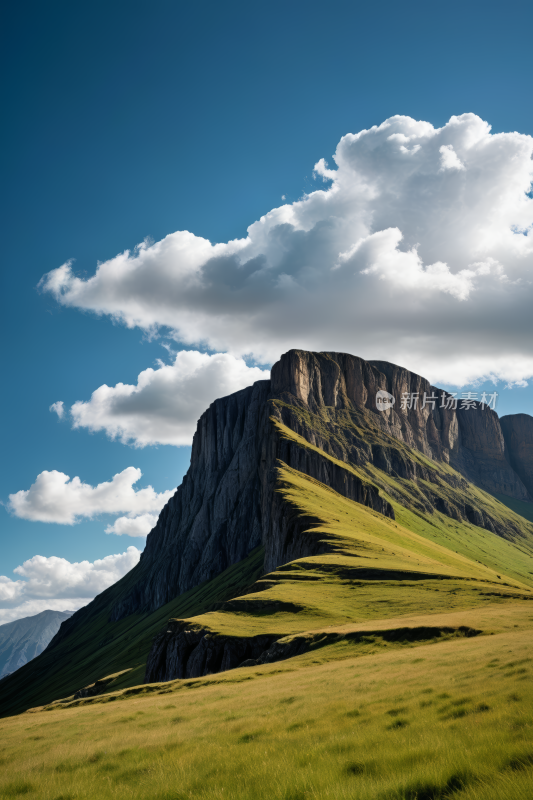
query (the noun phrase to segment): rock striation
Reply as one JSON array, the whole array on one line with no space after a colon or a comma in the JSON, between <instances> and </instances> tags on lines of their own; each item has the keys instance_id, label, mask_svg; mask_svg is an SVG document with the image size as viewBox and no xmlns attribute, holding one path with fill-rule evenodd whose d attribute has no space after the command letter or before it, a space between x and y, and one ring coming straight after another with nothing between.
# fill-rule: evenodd
<instances>
[{"instance_id":1,"label":"rock striation","mask_svg":"<svg viewBox=\"0 0 533 800\"><path fill-rule=\"evenodd\" d=\"M305 533L314 521L299 518L276 490L277 464L283 463L330 486L339 493L392 518L393 509L381 495L378 487L357 477L347 465L363 466L369 463L390 474L406 478L431 480L430 471L406 457L395 441L414 449L433 461L448 463L469 481L490 492L503 494L525 501L533 500L533 476L531 452L533 417L514 415L524 419L504 418L503 429L496 412L475 402L469 409L455 408L453 397L412 372L384 361L369 361L347 354L290 350L273 366L270 381L261 381L244 390L216 401L200 418L193 441L191 464L182 484L163 510L135 570L135 585L114 607L111 618L116 621L133 613L152 611L244 558L261 542L265 548L265 573L293 559L315 554L326 545ZM428 497L428 504L443 512L496 531L490 519L475 507L453 508L440 498ZM378 391L390 393L396 400L394 406L380 411L375 403ZM389 445L371 442L373 429L386 434ZM283 437L283 425L299 436L300 441ZM403 409L401 400L405 395L412 400Z\"/></svg>"},{"instance_id":2,"label":"rock striation","mask_svg":"<svg viewBox=\"0 0 533 800\"><path fill-rule=\"evenodd\" d=\"M266 410L270 387L270 381L259 381L253 386L214 402L200 418L193 441L190 467L181 485L162 511L155 527L148 537L146 547L136 568L138 579L133 589L113 610L112 619L117 620L137 611L152 611L189 589L218 575L229 566L243 559L262 541L262 527L260 493L261 445L265 435Z\"/></svg>"}]
</instances>

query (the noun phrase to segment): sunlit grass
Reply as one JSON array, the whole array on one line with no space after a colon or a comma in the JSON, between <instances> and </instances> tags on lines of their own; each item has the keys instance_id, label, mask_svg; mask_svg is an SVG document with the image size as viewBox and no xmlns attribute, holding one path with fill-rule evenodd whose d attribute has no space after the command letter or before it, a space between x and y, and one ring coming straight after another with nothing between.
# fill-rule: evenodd
<instances>
[{"instance_id":1,"label":"sunlit grass","mask_svg":"<svg viewBox=\"0 0 533 800\"><path fill-rule=\"evenodd\" d=\"M343 497L323 484L281 464L278 472L280 493L306 517L317 521L311 535L328 543L330 553L300 559L283 566L258 581L256 585L258 591L226 602L220 610L193 617L191 623L225 635L250 636L266 633L279 635L353 622L426 612L438 613L493 603L496 596L500 602L533 596L530 586L508 575L518 564L524 573L531 569L533 558L512 543L478 528L473 536L466 525L471 542L472 556L458 553L442 544L446 533L432 538L420 531L419 518L400 506L397 520L391 520L368 508ZM501 563L499 572L471 557L484 554Z\"/></svg>"},{"instance_id":2,"label":"sunlit grass","mask_svg":"<svg viewBox=\"0 0 533 800\"><path fill-rule=\"evenodd\" d=\"M524 603L495 609L498 630L492 635L361 654L328 648L286 662L255 668L243 668L211 677L140 687L142 694L127 690L111 697L101 697L74 708L26 714L1 721L2 759L0 797L62 798L190 798L250 800L298 798L390 798L394 800L453 797L481 800L533 797L533 649L532 628L533 608ZM490 618L490 607L469 614L483 613L485 625Z\"/></svg>"}]
</instances>

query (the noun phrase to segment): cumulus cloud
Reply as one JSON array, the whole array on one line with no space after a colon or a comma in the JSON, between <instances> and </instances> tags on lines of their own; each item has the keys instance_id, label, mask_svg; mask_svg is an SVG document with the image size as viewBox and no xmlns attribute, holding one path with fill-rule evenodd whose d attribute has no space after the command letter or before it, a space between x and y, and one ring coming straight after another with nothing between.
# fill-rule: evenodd
<instances>
[{"instance_id":1,"label":"cumulus cloud","mask_svg":"<svg viewBox=\"0 0 533 800\"><path fill-rule=\"evenodd\" d=\"M117 474L108 482L103 482L94 487L81 481L79 477L71 478L65 474L55 470L41 472L28 490L22 490L9 496L8 509L18 517L28 520L72 525L82 518L93 518L101 514L126 513L131 519L137 515L158 514L175 490L158 493L151 486L137 490L133 488L142 476L141 469L130 467Z\"/></svg>"},{"instance_id":2,"label":"cumulus cloud","mask_svg":"<svg viewBox=\"0 0 533 800\"><path fill-rule=\"evenodd\" d=\"M435 381L458 384L484 377L499 377L513 383L533 376L533 342L530 319L533 302L533 137L516 133L491 134L490 126L474 114L462 114L440 127L398 115L373 128L344 136L336 147L334 170L322 158L315 166L315 176L327 184L294 203L277 207L249 226L247 238L214 244L187 231L176 232L155 243L146 242L98 265L95 275L85 280L75 275L70 261L44 276L40 285L63 305L90 310L151 332L166 327L174 338L188 346L201 345L237 356L250 355L259 363L271 363L290 347L348 351L369 358L383 358L408 366Z\"/></svg>"},{"instance_id":3,"label":"cumulus cloud","mask_svg":"<svg viewBox=\"0 0 533 800\"><path fill-rule=\"evenodd\" d=\"M139 374L136 385L118 383L114 388L104 385L94 391L89 401L75 403L70 410L75 427L85 427L92 431L105 430L109 436L140 446L157 443L179 445L190 445L199 417L214 400L250 385L259 380L269 378L269 372L255 367L248 367L243 359L227 354L208 355L195 351L180 351L175 356L174 363L168 366L161 362L157 369L147 369Z\"/></svg>"},{"instance_id":4,"label":"cumulus cloud","mask_svg":"<svg viewBox=\"0 0 533 800\"><path fill-rule=\"evenodd\" d=\"M452 145L442 145L439 149L441 156L441 163L440 172L452 169L463 170L465 169L464 165L459 158Z\"/></svg>"},{"instance_id":5,"label":"cumulus cloud","mask_svg":"<svg viewBox=\"0 0 533 800\"><path fill-rule=\"evenodd\" d=\"M492 266L490 258L486 263L472 264L470 269L463 269L454 274L444 262L437 262L424 267L416 247L404 252L398 249L403 237L400 230L396 227L370 235L360 240L348 251L339 255L338 267L348 264L368 264L360 273L364 275L375 274L399 291L405 290L409 288L413 291L440 292L448 293L459 300L467 300L475 285L474 280L477 276L490 274ZM501 270L496 271L501 275Z\"/></svg>"},{"instance_id":6,"label":"cumulus cloud","mask_svg":"<svg viewBox=\"0 0 533 800\"><path fill-rule=\"evenodd\" d=\"M55 413L56 413L59 419L62 419L64 415L64 405L63 401L58 401L49 406L49 411Z\"/></svg>"},{"instance_id":7,"label":"cumulus cloud","mask_svg":"<svg viewBox=\"0 0 533 800\"><path fill-rule=\"evenodd\" d=\"M0 574L0 624L38 613L44 609L61 610L76 610L86 604L97 595L120 579L138 563L141 553L135 546L131 546L123 553L104 557L93 562L85 561L72 563L63 558L36 555L19 566L13 571L19 578L14 580Z\"/></svg>"},{"instance_id":8,"label":"cumulus cloud","mask_svg":"<svg viewBox=\"0 0 533 800\"><path fill-rule=\"evenodd\" d=\"M136 537L143 537L148 535L157 522L158 514L143 514L131 518L123 516L116 519L112 525L108 525L105 532L110 534L125 535Z\"/></svg>"}]
</instances>

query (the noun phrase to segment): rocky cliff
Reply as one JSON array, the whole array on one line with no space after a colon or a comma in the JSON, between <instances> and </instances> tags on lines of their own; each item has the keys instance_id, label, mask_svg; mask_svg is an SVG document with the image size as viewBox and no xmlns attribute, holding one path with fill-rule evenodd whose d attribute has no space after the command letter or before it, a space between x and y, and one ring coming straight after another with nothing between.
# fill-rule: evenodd
<instances>
[{"instance_id":1,"label":"rocky cliff","mask_svg":"<svg viewBox=\"0 0 533 800\"><path fill-rule=\"evenodd\" d=\"M272 396L294 396L315 414L322 407L332 407L339 410L362 409L370 414L372 423L394 438L419 451L431 459L449 463L469 480L490 492L497 492L523 500L533 499L519 476L509 463L503 434L496 412L477 402L469 408L461 408L451 395L431 385L427 380L401 367L382 361L368 361L345 354L319 354L290 351L272 368ZM393 406L380 412L376 405L377 391L385 391L396 399ZM401 407L404 395L411 399L406 408Z\"/></svg>"},{"instance_id":2,"label":"rocky cliff","mask_svg":"<svg viewBox=\"0 0 533 800\"><path fill-rule=\"evenodd\" d=\"M416 374L384 361L367 362L349 354L308 352L291 350L272 367L271 381L260 381L252 387L216 401L200 418L193 443L190 469L174 496L162 511L135 572L136 584L113 609L112 618L117 620L136 612L154 610L179 594L211 578L243 558L262 541L265 548L265 572L301 556L313 554L325 544L305 534L314 521L301 519L283 500L276 488L276 465L281 462L328 485L337 492L392 518L394 511L375 484L355 476L348 466L371 464L388 473L404 478L432 479L427 469L414 463L394 442L406 445L434 461L447 463L478 487L522 500L533 499L531 445L521 445L521 436L533 419L524 414L525 420L506 424L506 437L495 412L477 403L468 409L456 408L452 397ZM455 514L494 531L494 525L472 506L451 509L445 501L430 498L428 502L451 516ZM392 407L380 411L376 404L377 391L387 392L397 400ZM299 437L297 441L283 437L284 426ZM402 409L401 398L407 395L411 401Z\"/></svg>"},{"instance_id":3,"label":"rocky cliff","mask_svg":"<svg viewBox=\"0 0 533 800\"><path fill-rule=\"evenodd\" d=\"M161 513L156 526L148 536L146 547L136 568L138 580L134 588L114 609L112 618L116 620L140 610L154 610L183 592L219 574L228 566L241 560L262 541L261 499L261 449L265 436L266 410L270 387L270 381L259 381L254 386L217 401L201 416L193 441L190 467L181 485Z\"/></svg>"}]
</instances>

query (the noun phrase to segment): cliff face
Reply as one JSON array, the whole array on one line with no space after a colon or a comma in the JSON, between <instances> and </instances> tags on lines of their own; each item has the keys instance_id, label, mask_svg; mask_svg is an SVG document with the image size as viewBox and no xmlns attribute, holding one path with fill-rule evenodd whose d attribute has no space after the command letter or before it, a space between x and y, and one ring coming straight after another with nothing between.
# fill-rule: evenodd
<instances>
[{"instance_id":1,"label":"cliff face","mask_svg":"<svg viewBox=\"0 0 533 800\"><path fill-rule=\"evenodd\" d=\"M520 444L522 433L533 420L525 415L526 422L507 424L509 433L505 439L496 413L477 404L468 410L455 409L451 397L416 374L384 361L367 362L352 355L333 353L313 353L293 350L284 355L272 368L271 381L262 381L247 389L217 401L201 416L193 443L190 468L181 486L161 513L136 570L136 582L132 590L115 607L111 618L116 620L138 611L154 610L186 590L212 578L247 555L259 542L265 545L265 572L302 556L316 554L316 548L326 546L304 532L314 521L300 519L276 491L276 466L279 461L330 486L339 493L392 518L395 512L376 486L354 475L348 465L370 465L403 478L432 479L427 470L407 459L394 444L394 440L415 449L434 461L448 463L473 483L490 492L502 493L521 500L533 499L530 446ZM461 510L466 519L493 530L490 520L471 507ZM393 407L380 411L375 404L377 391L387 392L397 399ZM371 442L375 429L387 435L388 447ZM448 508L446 502L434 501L433 506L452 516L461 512ZM297 441L283 437L283 426L301 438ZM413 398L412 407L401 408L404 393Z\"/></svg>"},{"instance_id":2,"label":"cliff face","mask_svg":"<svg viewBox=\"0 0 533 800\"><path fill-rule=\"evenodd\" d=\"M533 498L533 417L526 414L516 414L502 417L500 422L506 446L507 457L512 467L522 481L529 493Z\"/></svg>"},{"instance_id":3,"label":"cliff face","mask_svg":"<svg viewBox=\"0 0 533 800\"><path fill-rule=\"evenodd\" d=\"M148 537L146 547L136 568L138 579L134 589L114 608L112 619L117 620L137 611L151 611L168 602L179 594L217 575L229 566L244 559L262 540L260 461L262 441L265 435L266 412L270 381L260 381L253 386L215 402L200 418L193 442L190 467L181 485L161 513L156 526Z\"/></svg>"},{"instance_id":4,"label":"cliff face","mask_svg":"<svg viewBox=\"0 0 533 800\"><path fill-rule=\"evenodd\" d=\"M272 369L272 395L289 398L290 394L316 414L322 406L348 410L355 408L369 412L373 423L394 438L421 452L432 460L448 462L469 480L487 491L501 493L523 500L533 499L520 477L511 466L506 456L505 441L497 414L479 403L468 409L454 408L455 402L451 395L431 385L427 380L405 369L383 361L367 361L350 355L333 353L321 354L290 351ZM383 390L395 397L395 405L381 412L376 408L376 393ZM401 408L401 399L406 394L412 397L411 408ZM424 395L428 401L424 408Z\"/></svg>"},{"instance_id":5,"label":"cliff face","mask_svg":"<svg viewBox=\"0 0 533 800\"><path fill-rule=\"evenodd\" d=\"M387 630L340 633L336 632L311 634L300 636L270 636L238 637L215 635L208 629L185 629L191 624L186 621L171 620L165 630L155 637L147 664L145 683L154 683L186 678L193 678L222 672L242 666L253 666L276 662L304 654L316 646L344 641L360 641L369 636L378 635L385 641L394 641L403 636L410 641L426 641L443 636L474 637L483 631L463 626L455 628L445 626L410 628Z\"/></svg>"}]
</instances>

